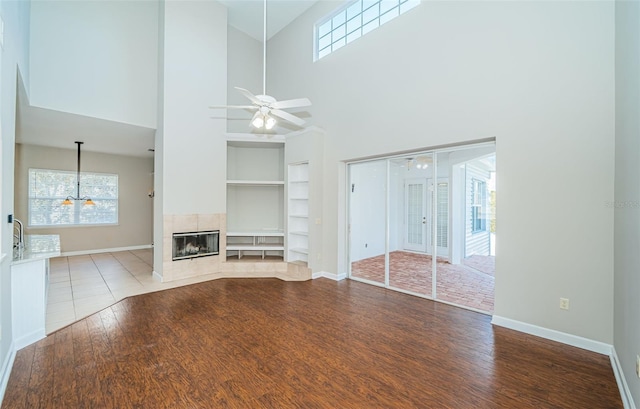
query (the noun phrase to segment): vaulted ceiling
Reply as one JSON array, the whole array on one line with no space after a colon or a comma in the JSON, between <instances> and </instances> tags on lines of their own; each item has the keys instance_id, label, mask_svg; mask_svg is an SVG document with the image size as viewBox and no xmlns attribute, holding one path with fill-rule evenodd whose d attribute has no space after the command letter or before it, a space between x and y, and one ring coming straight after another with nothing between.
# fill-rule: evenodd
<instances>
[{"instance_id":1,"label":"vaulted ceiling","mask_svg":"<svg viewBox=\"0 0 640 409\"><path fill-rule=\"evenodd\" d=\"M17 116L16 120L17 132L16 142L21 143L75 149L74 140L85 141L84 150L116 154L153 157L153 153L155 129L148 128L95 118L31 106L21 81L19 81ZM263 0L219 0L219 2L228 8L228 24L262 42L263 34ZM319 0L267 0L267 33L269 38L276 34L312 6Z\"/></svg>"},{"instance_id":2,"label":"vaulted ceiling","mask_svg":"<svg viewBox=\"0 0 640 409\"><path fill-rule=\"evenodd\" d=\"M263 36L263 0L217 0L228 8L228 24L262 42ZM269 39L280 31L317 2L319 0L267 0L267 38Z\"/></svg>"}]
</instances>

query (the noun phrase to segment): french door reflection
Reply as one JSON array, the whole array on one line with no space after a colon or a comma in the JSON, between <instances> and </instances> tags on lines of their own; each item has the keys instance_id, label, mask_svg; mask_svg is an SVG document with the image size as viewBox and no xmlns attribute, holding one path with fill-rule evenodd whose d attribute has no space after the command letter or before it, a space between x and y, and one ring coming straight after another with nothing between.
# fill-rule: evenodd
<instances>
[{"instance_id":1,"label":"french door reflection","mask_svg":"<svg viewBox=\"0 0 640 409\"><path fill-rule=\"evenodd\" d=\"M432 278L431 259L429 255L431 242L430 236L431 228L431 194L430 187L434 173L434 162L432 153L406 157L390 159L389 174L390 195L389 218L389 266L388 281L389 287L430 297L432 296Z\"/></svg>"},{"instance_id":2,"label":"french door reflection","mask_svg":"<svg viewBox=\"0 0 640 409\"><path fill-rule=\"evenodd\" d=\"M381 284L385 284L386 222L387 175L387 160L351 164L349 171L349 204L350 208L349 217L349 239L350 276L354 278Z\"/></svg>"},{"instance_id":3,"label":"french door reflection","mask_svg":"<svg viewBox=\"0 0 640 409\"><path fill-rule=\"evenodd\" d=\"M405 292L485 312L493 312L495 251L496 167L495 143L487 143L358 163L349 164L349 247L350 277Z\"/></svg>"}]
</instances>

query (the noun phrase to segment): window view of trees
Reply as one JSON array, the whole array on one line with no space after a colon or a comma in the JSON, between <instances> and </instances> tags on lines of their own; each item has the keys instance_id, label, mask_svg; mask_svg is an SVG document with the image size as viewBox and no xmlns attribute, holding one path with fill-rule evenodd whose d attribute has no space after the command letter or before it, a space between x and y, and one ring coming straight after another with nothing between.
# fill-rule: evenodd
<instances>
[{"instance_id":1,"label":"window view of trees","mask_svg":"<svg viewBox=\"0 0 640 409\"><path fill-rule=\"evenodd\" d=\"M96 203L92 206L84 205L84 201L74 200L72 205L62 205L63 200L69 196L75 197L77 193L77 186L76 173L67 171L35 169L29 169L29 226L36 226L114 224L118 222L118 175L82 172L80 176L81 183L79 197L89 197Z\"/></svg>"}]
</instances>

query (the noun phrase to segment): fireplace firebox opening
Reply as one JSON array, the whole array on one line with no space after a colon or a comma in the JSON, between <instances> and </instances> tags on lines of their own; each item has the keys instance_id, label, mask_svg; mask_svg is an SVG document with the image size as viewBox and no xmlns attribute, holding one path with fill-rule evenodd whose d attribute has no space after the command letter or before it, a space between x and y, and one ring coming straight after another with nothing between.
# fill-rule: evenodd
<instances>
[{"instance_id":1,"label":"fireplace firebox opening","mask_svg":"<svg viewBox=\"0 0 640 409\"><path fill-rule=\"evenodd\" d=\"M172 260L178 260L217 255L219 254L219 230L212 231L195 232L177 233L173 233L173 256Z\"/></svg>"}]
</instances>

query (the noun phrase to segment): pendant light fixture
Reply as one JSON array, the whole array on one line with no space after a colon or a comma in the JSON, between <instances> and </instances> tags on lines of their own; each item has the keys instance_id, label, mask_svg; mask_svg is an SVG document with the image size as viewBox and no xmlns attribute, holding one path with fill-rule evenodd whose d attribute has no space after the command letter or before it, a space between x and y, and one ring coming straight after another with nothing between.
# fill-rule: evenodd
<instances>
[{"instance_id":1,"label":"pendant light fixture","mask_svg":"<svg viewBox=\"0 0 640 409\"><path fill-rule=\"evenodd\" d=\"M68 196L62 203L62 205L71 205L75 202L72 201L84 201L83 205L96 205L89 196L80 197L80 180L81 158L81 145L85 142L78 141L74 141L77 145L77 168L76 179L77 187L76 196Z\"/></svg>"}]
</instances>

